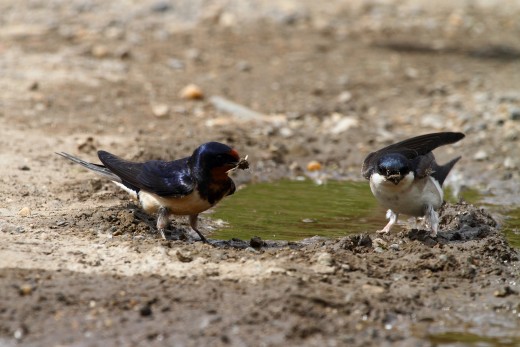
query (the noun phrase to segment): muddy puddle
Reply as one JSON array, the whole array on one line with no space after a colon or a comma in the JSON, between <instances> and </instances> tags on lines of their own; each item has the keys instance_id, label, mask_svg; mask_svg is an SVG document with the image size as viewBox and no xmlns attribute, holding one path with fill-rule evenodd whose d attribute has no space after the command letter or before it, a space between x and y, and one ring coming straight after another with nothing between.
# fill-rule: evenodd
<instances>
[{"instance_id":1,"label":"muddy puddle","mask_svg":"<svg viewBox=\"0 0 520 347\"><path fill-rule=\"evenodd\" d=\"M291 180L287 179L271 183L267 182L249 185L240 190L237 194L218 205L210 218L223 220L224 226L212 234L212 238L226 240L234 238L248 240L256 236L266 240L277 240L296 241L315 236L334 238L357 234L371 230L379 230L386 224L385 211L374 199L366 182L342 181L329 180L324 184L317 184L310 180ZM505 233L512 245L520 248L520 208L514 209L483 203L485 196L475 190L466 189L459 193L460 199L478 206L482 206L499 217ZM401 226L421 222L403 215L398 222ZM445 190L445 200L454 203L459 199L454 197L450 189Z\"/></svg>"}]
</instances>

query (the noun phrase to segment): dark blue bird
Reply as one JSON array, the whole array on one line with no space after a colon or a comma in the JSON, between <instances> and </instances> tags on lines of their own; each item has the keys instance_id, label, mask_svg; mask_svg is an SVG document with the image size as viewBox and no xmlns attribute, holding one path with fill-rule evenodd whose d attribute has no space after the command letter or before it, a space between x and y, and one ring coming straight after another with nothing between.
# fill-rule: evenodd
<instances>
[{"instance_id":1,"label":"dark blue bird","mask_svg":"<svg viewBox=\"0 0 520 347\"><path fill-rule=\"evenodd\" d=\"M210 142L202 145L195 150L191 156L173 161L164 161L154 160L141 163L127 161L105 151L99 151L98 156L103 165L90 163L63 152L58 154L112 181L138 198L143 209L148 213L157 213L157 227L164 239L164 232L170 221L170 215L188 215L191 227L200 237L202 241L208 242L197 227L198 214L212 207L224 197L233 194L236 186L227 173L237 168L245 169L249 166L245 159L241 160L237 151L224 144L216 142Z\"/></svg>"},{"instance_id":2,"label":"dark blue bird","mask_svg":"<svg viewBox=\"0 0 520 347\"><path fill-rule=\"evenodd\" d=\"M443 201L443 194L442 185L450 171L460 158L460 156L443 165L437 165L432 150L443 145L455 143L466 136L460 132L441 132L423 135L405 140L391 145L369 154L364 161L361 174L370 181L371 191L381 205L388 209L387 214L388 224L379 232L388 233L397 220L400 213L418 217L424 215L432 230L431 235L436 236L438 229L439 219L436 211L441 205Z\"/></svg>"}]
</instances>

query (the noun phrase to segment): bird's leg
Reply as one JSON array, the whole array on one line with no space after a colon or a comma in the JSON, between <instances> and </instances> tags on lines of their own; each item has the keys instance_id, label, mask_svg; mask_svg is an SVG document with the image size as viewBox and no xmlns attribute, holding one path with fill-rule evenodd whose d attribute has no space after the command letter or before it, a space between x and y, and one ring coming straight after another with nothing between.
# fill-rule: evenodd
<instances>
[{"instance_id":1,"label":"bird's leg","mask_svg":"<svg viewBox=\"0 0 520 347\"><path fill-rule=\"evenodd\" d=\"M439 224L439 216L437 212L433 209L433 206L429 205L428 205L426 209L425 218L426 222L430 225L431 229L430 237L436 237L437 235Z\"/></svg>"},{"instance_id":2,"label":"bird's leg","mask_svg":"<svg viewBox=\"0 0 520 347\"><path fill-rule=\"evenodd\" d=\"M165 232L164 234L165 230L166 229L170 222L169 217L171 213L169 209L165 207L161 206L158 211L157 224L157 228L164 240L165 238L166 240Z\"/></svg>"},{"instance_id":3,"label":"bird's leg","mask_svg":"<svg viewBox=\"0 0 520 347\"><path fill-rule=\"evenodd\" d=\"M198 234L202 242L208 243L207 239L204 236L197 228L198 216L198 214L194 214L196 215L189 215L189 220L191 228Z\"/></svg>"},{"instance_id":4,"label":"bird's leg","mask_svg":"<svg viewBox=\"0 0 520 347\"><path fill-rule=\"evenodd\" d=\"M392 226L396 223L398 216L399 215L395 213L390 209L388 209L386 213L386 218L390 220L389 221L387 225L381 230L378 230L377 233L389 233Z\"/></svg>"}]
</instances>

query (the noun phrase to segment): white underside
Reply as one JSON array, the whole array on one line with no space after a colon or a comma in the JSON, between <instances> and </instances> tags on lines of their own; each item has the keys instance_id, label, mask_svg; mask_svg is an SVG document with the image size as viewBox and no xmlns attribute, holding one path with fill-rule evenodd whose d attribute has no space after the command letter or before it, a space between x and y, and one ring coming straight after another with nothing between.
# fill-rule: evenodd
<instances>
[{"instance_id":1,"label":"white underside","mask_svg":"<svg viewBox=\"0 0 520 347\"><path fill-rule=\"evenodd\" d=\"M192 194L179 198L164 198L152 193L141 191L137 194L132 190L120 183L114 182L117 185L139 200L144 211L151 214L156 213L160 207L166 207L175 215L192 215L200 213L208 209L213 206L209 202L201 198L197 190L195 190Z\"/></svg>"},{"instance_id":2,"label":"white underside","mask_svg":"<svg viewBox=\"0 0 520 347\"><path fill-rule=\"evenodd\" d=\"M370 185L373 194L380 204L396 213L400 213L412 216L424 216L429 205L436 211L442 205L443 199L443 193L442 189L436 180L429 176L421 179L415 180L412 172L405 176L396 186L393 182L385 180L384 176L375 173L371 176Z\"/></svg>"}]
</instances>

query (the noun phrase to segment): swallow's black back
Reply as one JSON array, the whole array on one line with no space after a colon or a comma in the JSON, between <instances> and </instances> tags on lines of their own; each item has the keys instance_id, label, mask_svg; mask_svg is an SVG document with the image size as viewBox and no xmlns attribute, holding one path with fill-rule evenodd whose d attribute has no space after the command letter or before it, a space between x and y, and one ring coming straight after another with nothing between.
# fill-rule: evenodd
<instances>
[{"instance_id":1,"label":"swallow's black back","mask_svg":"<svg viewBox=\"0 0 520 347\"><path fill-rule=\"evenodd\" d=\"M453 166L460 158L456 158L444 166L440 166L436 164L434 156L431 152L438 147L457 142L466 136L462 133L458 132L440 132L436 133L427 134L415 137L390 145L370 154L365 158L362 169L362 176L369 180L372 173L373 173L380 158L391 153L398 153L404 156L412 162L416 176L420 178L430 174L438 180L441 186L447 175Z\"/></svg>"},{"instance_id":2,"label":"swallow's black back","mask_svg":"<svg viewBox=\"0 0 520 347\"><path fill-rule=\"evenodd\" d=\"M112 172L121 178L123 184L137 192L141 189L158 195L164 197L181 197L190 194L195 189L195 183L187 163L189 158L184 158L169 162L155 160L142 163L136 163L125 160L107 152L103 151L99 151L98 156L102 163Z\"/></svg>"}]
</instances>

